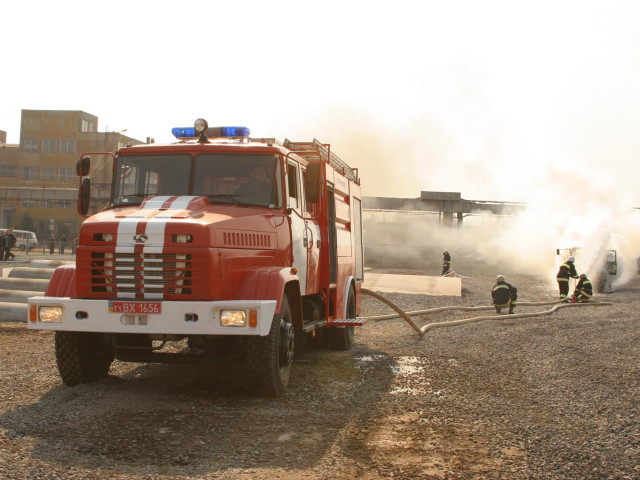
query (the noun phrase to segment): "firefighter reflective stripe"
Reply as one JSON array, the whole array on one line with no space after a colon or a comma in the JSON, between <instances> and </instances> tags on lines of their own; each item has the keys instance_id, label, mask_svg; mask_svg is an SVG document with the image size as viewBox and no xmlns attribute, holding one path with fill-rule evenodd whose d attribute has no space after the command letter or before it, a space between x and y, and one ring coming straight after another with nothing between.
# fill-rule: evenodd
<instances>
[{"instance_id":1,"label":"firefighter reflective stripe","mask_svg":"<svg viewBox=\"0 0 640 480\"><path fill-rule=\"evenodd\" d=\"M569 278L559 277L557 279L558 282L568 282L569 280Z\"/></svg>"}]
</instances>

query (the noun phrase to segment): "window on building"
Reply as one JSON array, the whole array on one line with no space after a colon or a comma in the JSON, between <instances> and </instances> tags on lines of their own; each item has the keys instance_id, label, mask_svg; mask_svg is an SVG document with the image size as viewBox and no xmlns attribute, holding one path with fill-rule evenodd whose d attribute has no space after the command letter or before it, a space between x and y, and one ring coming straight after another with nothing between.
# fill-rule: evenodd
<instances>
[{"instance_id":1,"label":"window on building","mask_svg":"<svg viewBox=\"0 0 640 480\"><path fill-rule=\"evenodd\" d=\"M66 167L62 167L60 168L59 169L59 180L62 181L72 181L74 178L74 169L72 168Z\"/></svg>"},{"instance_id":2,"label":"window on building","mask_svg":"<svg viewBox=\"0 0 640 480\"><path fill-rule=\"evenodd\" d=\"M72 154L75 153L75 140L60 140L60 153Z\"/></svg>"},{"instance_id":3,"label":"window on building","mask_svg":"<svg viewBox=\"0 0 640 480\"><path fill-rule=\"evenodd\" d=\"M70 208L71 206L71 200L56 200L55 202L56 208Z\"/></svg>"},{"instance_id":4,"label":"window on building","mask_svg":"<svg viewBox=\"0 0 640 480\"><path fill-rule=\"evenodd\" d=\"M14 165L0 165L0 177L18 178L18 166Z\"/></svg>"},{"instance_id":5,"label":"window on building","mask_svg":"<svg viewBox=\"0 0 640 480\"><path fill-rule=\"evenodd\" d=\"M53 139L43 139L42 142L42 153L57 153L57 140Z\"/></svg>"},{"instance_id":6,"label":"window on building","mask_svg":"<svg viewBox=\"0 0 640 480\"><path fill-rule=\"evenodd\" d=\"M93 132L95 131L95 127L94 123L88 120L84 119L82 121L82 127L81 131L84 132Z\"/></svg>"},{"instance_id":7,"label":"window on building","mask_svg":"<svg viewBox=\"0 0 640 480\"><path fill-rule=\"evenodd\" d=\"M39 207L42 208L55 208L55 201L53 200L40 200L39 203Z\"/></svg>"},{"instance_id":8,"label":"window on building","mask_svg":"<svg viewBox=\"0 0 640 480\"><path fill-rule=\"evenodd\" d=\"M22 167L22 179L29 180L35 180L37 177L37 167L33 166L26 166Z\"/></svg>"},{"instance_id":9,"label":"window on building","mask_svg":"<svg viewBox=\"0 0 640 480\"><path fill-rule=\"evenodd\" d=\"M55 167L41 167L40 172L40 176L41 180L55 180Z\"/></svg>"},{"instance_id":10,"label":"window on building","mask_svg":"<svg viewBox=\"0 0 640 480\"><path fill-rule=\"evenodd\" d=\"M39 143L38 139L28 138L29 139L25 139L24 147L24 151L28 153L36 153L40 150L38 150Z\"/></svg>"},{"instance_id":11,"label":"window on building","mask_svg":"<svg viewBox=\"0 0 640 480\"><path fill-rule=\"evenodd\" d=\"M32 208L36 206L36 201L34 200L22 200L21 203L21 207L26 208Z\"/></svg>"}]
</instances>

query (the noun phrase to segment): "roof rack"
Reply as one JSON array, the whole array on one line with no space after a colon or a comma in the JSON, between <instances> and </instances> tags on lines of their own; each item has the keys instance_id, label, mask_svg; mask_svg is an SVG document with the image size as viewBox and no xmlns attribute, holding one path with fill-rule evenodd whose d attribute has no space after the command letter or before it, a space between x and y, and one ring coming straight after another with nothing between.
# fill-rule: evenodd
<instances>
[{"instance_id":1,"label":"roof rack","mask_svg":"<svg viewBox=\"0 0 640 480\"><path fill-rule=\"evenodd\" d=\"M268 145L277 145L282 146L282 143L278 140L274 138L268 137L260 138L256 138L250 137L248 142L264 143Z\"/></svg>"},{"instance_id":2,"label":"roof rack","mask_svg":"<svg viewBox=\"0 0 640 480\"><path fill-rule=\"evenodd\" d=\"M285 139L283 146L294 152L301 152L297 154L308 160L316 160L315 155L303 154L304 151L314 150L318 152L323 161L330 163L334 168L340 172L351 181L358 182L357 171L348 166L345 162L332 152L329 155L329 149L327 144L323 144L316 139L311 142L293 142L287 139Z\"/></svg>"}]
</instances>

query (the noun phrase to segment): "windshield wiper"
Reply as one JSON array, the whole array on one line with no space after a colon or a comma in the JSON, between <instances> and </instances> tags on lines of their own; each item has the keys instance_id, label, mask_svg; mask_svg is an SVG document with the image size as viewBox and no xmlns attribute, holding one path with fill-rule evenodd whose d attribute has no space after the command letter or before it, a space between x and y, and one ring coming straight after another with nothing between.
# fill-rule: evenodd
<instances>
[{"instance_id":1,"label":"windshield wiper","mask_svg":"<svg viewBox=\"0 0 640 480\"><path fill-rule=\"evenodd\" d=\"M238 205L246 208L249 206L235 198L236 197L240 195L230 194L213 194L211 195L207 195L210 199L213 198L220 198L228 200L232 202L236 205Z\"/></svg>"},{"instance_id":2,"label":"windshield wiper","mask_svg":"<svg viewBox=\"0 0 640 480\"><path fill-rule=\"evenodd\" d=\"M150 194L138 193L139 194L123 195L119 196L114 199L114 204L119 205L134 205L142 203L142 200Z\"/></svg>"}]
</instances>

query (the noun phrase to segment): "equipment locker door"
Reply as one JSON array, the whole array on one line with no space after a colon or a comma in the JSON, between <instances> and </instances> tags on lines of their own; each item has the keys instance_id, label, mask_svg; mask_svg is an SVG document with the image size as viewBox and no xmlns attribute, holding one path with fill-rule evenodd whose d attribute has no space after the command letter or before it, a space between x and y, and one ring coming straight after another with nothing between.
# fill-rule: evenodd
<instances>
[{"instance_id":1,"label":"equipment locker door","mask_svg":"<svg viewBox=\"0 0 640 480\"><path fill-rule=\"evenodd\" d=\"M301 184L302 194L302 209L305 220L307 259L307 267L306 294L312 294L320 291L319 259L320 255L320 230L318 218L317 205L307 201L304 178L307 171L302 170L302 180Z\"/></svg>"}]
</instances>

